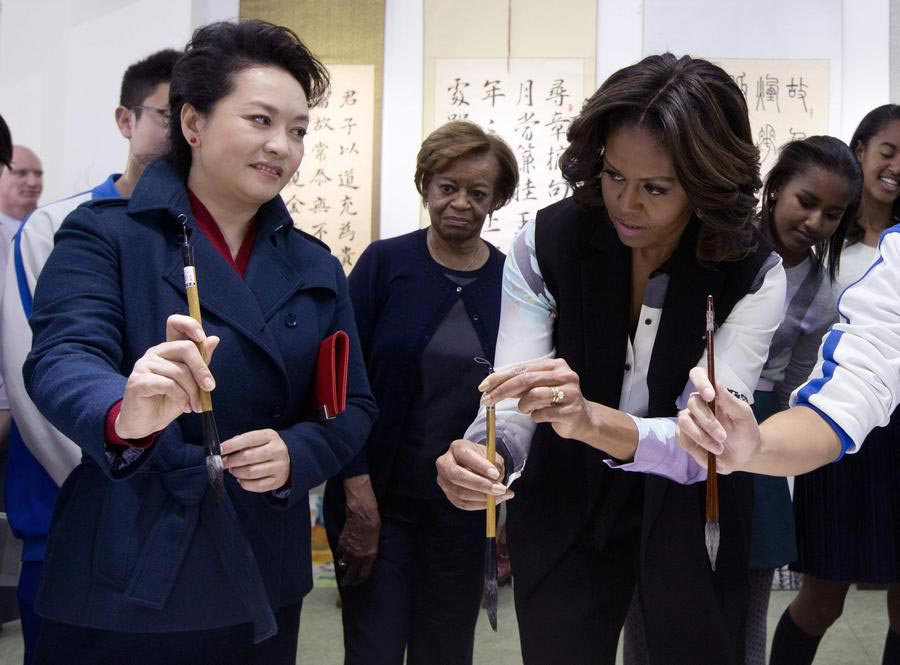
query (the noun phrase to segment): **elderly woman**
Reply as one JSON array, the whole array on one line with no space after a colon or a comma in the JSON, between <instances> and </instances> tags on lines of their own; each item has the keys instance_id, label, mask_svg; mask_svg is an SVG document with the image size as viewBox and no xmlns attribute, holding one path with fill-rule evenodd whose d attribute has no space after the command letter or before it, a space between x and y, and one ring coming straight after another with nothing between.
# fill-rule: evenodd
<instances>
[{"instance_id":1,"label":"elderly woman","mask_svg":"<svg viewBox=\"0 0 900 665\"><path fill-rule=\"evenodd\" d=\"M487 372L474 358L493 360L499 317L503 254L479 237L486 219L513 196L518 178L516 159L504 141L469 122L450 122L427 136L418 154L415 181L431 220L428 228L370 245L348 279L365 361L380 413L363 453L327 486L325 515L335 556L342 600L346 664L401 664L422 665L471 663L474 634L483 580L484 515L460 510L449 503L436 484L435 461L450 440L461 435L477 413L480 395L476 388Z\"/></svg>"},{"instance_id":2,"label":"elderly woman","mask_svg":"<svg viewBox=\"0 0 900 665\"><path fill-rule=\"evenodd\" d=\"M257 22L216 23L197 30L172 75L170 99L172 118L169 156L148 166L131 198L88 202L67 217L36 288L33 313L34 345L24 370L28 391L49 420L83 449L82 461L63 484L55 512L37 610L45 619L38 644L35 663L295 663L301 599L311 587L309 491L342 468L361 448L376 413L359 350L346 282L339 263L319 242L295 229L279 193L300 165L311 106L323 97L328 73L289 29ZM344 329L352 340L346 413L324 424L308 419L309 396L320 340ZM225 472L222 496L209 490L200 416L200 391L212 389ZM194 250L204 328L187 316L181 247L186 234ZM197 345L214 355L207 367Z\"/></svg>"},{"instance_id":3,"label":"elderly woman","mask_svg":"<svg viewBox=\"0 0 900 665\"><path fill-rule=\"evenodd\" d=\"M786 281L778 256L753 227L759 168L743 95L724 70L706 61L667 54L651 57L613 74L591 98L569 129L570 146L561 160L562 173L574 188L574 196L542 210L516 239L504 273L503 304L496 359L499 371L482 383L483 403L497 405L498 446L508 477L485 461L482 417L438 460L440 485L455 505L474 510L484 508L486 494L504 495L509 482L517 495L509 503L508 534L524 663L614 663L619 633L635 588L645 624L651 662L742 664L746 603L751 496L750 478L726 478L719 483L721 542L716 569L711 571L704 540L704 487L614 470L649 471L675 443L676 406L692 392L687 373L704 354L706 295L714 295L718 377L732 390L750 399L780 319ZM680 452L683 463L671 477L685 483L706 477Z\"/></svg>"}]
</instances>

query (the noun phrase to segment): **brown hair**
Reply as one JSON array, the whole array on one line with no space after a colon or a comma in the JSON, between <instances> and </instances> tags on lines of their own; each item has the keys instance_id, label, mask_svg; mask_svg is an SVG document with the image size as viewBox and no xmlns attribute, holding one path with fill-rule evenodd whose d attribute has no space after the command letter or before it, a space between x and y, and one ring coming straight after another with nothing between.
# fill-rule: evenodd
<instances>
[{"instance_id":1,"label":"brown hair","mask_svg":"<svg viewBox=\"0 0 900 665\"><path fill-rule=\"evenodd\" d=\"M562 174L572 187L575 199L586 206L602 206L601 178L604 148L609 134L622 126L637 124L658 136L670 153L676 174L701 224L696 252L701 263L713 263L741 258L750 251L752 243L752 223L757 202L756 193L761 185L759 174L759 151L753 143L745 97L723 69L705 60L665 54L648 57L611 75L587 102L568 130L569 145L559 161Z\"/></svg>"},{"instance_id":2,"label":"brown hair","mask_svg":"<svg viewBox=\"0 0 900 665\"><path fill-rule=\"evenodd\" d=\"M417 156L414 179L417 190L424 198L429 182L434 175L447 169L452 162L462 158L490 153L494 155L499 165L497 180L494 184L494 199L492 211L502 208L514 195L518 182L518 167L516 159L512 151L505 141L497 135L484 132L477 124L467 121L451 121L436 129L423 141Z\"/></svg>"}]
</instances>

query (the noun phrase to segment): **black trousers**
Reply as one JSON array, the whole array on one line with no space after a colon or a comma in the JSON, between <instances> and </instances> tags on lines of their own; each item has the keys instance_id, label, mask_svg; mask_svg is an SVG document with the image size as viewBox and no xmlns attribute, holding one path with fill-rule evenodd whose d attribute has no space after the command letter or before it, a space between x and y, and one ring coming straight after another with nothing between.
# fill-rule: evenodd
<instances>
[{"instance_id":1,"label":"black trousers","mask_svg":"<svg viewBox=\"0 0 900 665\"><path fill-rule=\"evenodd\" d=\"M656 520L656 527L648 537L642 507L636 502L629 503L611 522L598 512L561 558L539 580L528 577L529 565L517 566L517 558L529 556L527 543L516 542L516 532L510 531L510 553L524 665L614 665L618 639L635 588L646 631L647 647L651 665L735 665L743 663L749 563L746 533L749 522L738 518L734 506L734 491L723 495L720 485L722 539L715 573L710 572L703 537L702 490L690 487L671 487ZM518 526L523 529L528 520L518 515ZM752 505L752 496L743 498L743 505Z\"/></svg>"},{"instance_id":2,"label":"black trousers","mask_svg":"<svg viewBox=\"0 0 900 665\"><path fill-rule=\"evenodd\" d=\"M345 665L403 665L405 652L407 665L471 665L475 631L483 585L483 562L485 538L484 512L470 512L457 509L444 499L426 500L407 498L387 498L381 505L382 524L378 556L369 579L361 586L349 588L340 587L345 649Z\"/></svg>"},{"instance_id":3,"label":"black trousers","mask_svg":"<svg viewBox=\"0 0 900 665\"><path fill-rule=\"evenodd\" d=\"M525 665L614 665L618 641L636 583L639 522L636 515L632 520L624 522L602 547L597 546L591 528L584 532L545 578L536 583L513 585L523 661ZM510 542L510 553L514 579L518 580L515 543ZM521 588L530 588L527 596Z\"/></svg>"},{"instance_id":4,"label":"black trousers","mask_svg":"<svg viewBox=\"0 0 900 665\"><path fill-rule=\"evenodd\" d=\"M274 636L254 646L252 623L207 630L149 633L108 631L72 625L43 618L34 659L34 665L119 665L126 663L130 665L292 665L296 664L301 602L280 608L275 614L279 632Z\"/></svg>"}]
</instances>

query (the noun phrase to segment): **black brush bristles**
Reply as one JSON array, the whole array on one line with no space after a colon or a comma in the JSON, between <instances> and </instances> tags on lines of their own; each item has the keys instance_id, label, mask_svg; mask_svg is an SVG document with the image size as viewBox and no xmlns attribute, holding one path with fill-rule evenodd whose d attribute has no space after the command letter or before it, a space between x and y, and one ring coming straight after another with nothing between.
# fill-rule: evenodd
<instances>
[{"instance_id":1,"label":"black brush bristles","mask_svg":"<svg viewBox=\"0 0 900 665\"><path fill-rule=\"evenodd\" d=\"M215 494L216 504L218 504L224 489L224 468L221 456L220 443L213 411L206 411L201 413L201 424L203 441L207 454L206 460L209 482Z\"/></svg>"},{"instance_id":2,"label":"black brush bristles","mask_svg":"<svg viewBox=\"0 0 900 665\"><path fill-rule=\"evenodd\" d=\"M716 571L716 563L720 540L720 527L718 522L707 521L705 525L705 543L712 571Z\"/></svg>"},{"instance_id":3,"label":"black brush bristles","mask_svg":"<svg viewBox=\"0 0 900 665\"><path fill-rule=\"evenodd\" d=\"M486 540L484 566L484 586L482 602L482 607L485 609L491 629L497 633L497 614L498 594L497 571L497 551L496 538L489 538Z\"/></svg>"}]
</instances>

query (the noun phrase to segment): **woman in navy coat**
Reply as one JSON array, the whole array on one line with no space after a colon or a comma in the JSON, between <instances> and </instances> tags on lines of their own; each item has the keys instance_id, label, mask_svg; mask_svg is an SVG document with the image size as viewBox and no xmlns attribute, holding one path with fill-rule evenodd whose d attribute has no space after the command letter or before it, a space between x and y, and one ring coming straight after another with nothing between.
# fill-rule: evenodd
<instances>
[{"instance_id":1,"label":"woman in navy coat","mask_svg":"<svg viewBox=\"0 0 900 665\"><path fill-rule=\"evenodd\" d=\"M110 200L83 205L68 217L36 289L33 314L34 344L24 370L28 391L49 420L84 449L82 461L63 486L55 513L37 610L45 619L34 662L295 663L301 598L311 587L308 492L350 462L365 440L376 412L362 362L344 274L325 246L295 229L279 192L299 166L311 107L327 92L327 72L290 30L260 22L215 23L197 31L173 74L170 102L173 119L168 157L149 166L130 200ZM310 393L319 343L341 328L351 335L347 412L324 424L309 419ZM211 387L225 466L225 492L218 503L209 488L199 414L199 389ZM194 248L204 329L188 318L180 246L184 227ZM194 342L203 342L212 360L207 368Z\"/></svg>"}]
</instances>

